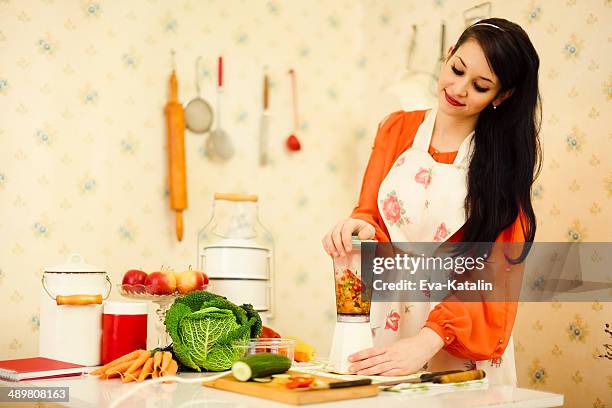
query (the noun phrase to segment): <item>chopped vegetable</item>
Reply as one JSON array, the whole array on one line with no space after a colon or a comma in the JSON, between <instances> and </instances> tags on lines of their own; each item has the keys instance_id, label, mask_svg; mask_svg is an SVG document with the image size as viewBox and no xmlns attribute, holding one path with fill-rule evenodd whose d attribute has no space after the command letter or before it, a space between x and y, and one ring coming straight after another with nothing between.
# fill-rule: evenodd
<instances>
[{"instance_id":1,"label":"chopped vegetable","mask_svg":"<svg viewBox=\"0 0 612 408\"><path fill-rule=\"evenodd\" d=\"M358 315L368 314L370 310L370 302L362 299L362 284L361 280L354 272L349 269L345 269L343 272L336 271L336 286L335 290L336 294L336 299L337 311L339 314Z\"/></svg>"},{"instance_id":2,"label":"chopped vegetable","mask_svg":"<svg viewBox=\"0 0 612 408\"><path fill-rule=\"evenodd\" d=\"M261 383L268 383L272 381L272 378L270 377L265 377L261 378L253 378L253 381Z\"/></svg>"},{"instance_id":3,"label":"chopped vegetable","mask_svg":"<svg viewBox=\"0 0 612 408\"><path fill-rule=\"evenodd\" d=\"M258 337L265 338L281 338L280 334L274 330L266 326L263 326L262 329L261 335Z\"/></svg>"},{"instance_id":4,"label":"chopped vegetable","mask_svg":"<svg viewBox=\"0 0 612 408\"><path fill-rule=\"evenodd\" d=\"M291 381L291 379L289 378L273 378L272 381L274 384L283 385Z\"/></svg>"},{"instance_id":5,"label":"chopped vegetable","mask_svg":"<svg viewBox=\"0 0 612 408\"><path fill-rule=\"evenodd\" d=\"M294 352L294 360L298 362L308 362L313 359L315 354L315 350L313 346L307 343L296 337L287 337L296 340L296 344Z\"/></svg>"},{"instance_id":6,"label":"chopped vegetable","mask_svg":"<svg viewBox=\"0 0 612 408\"><path fill-rule=\"evenodd\" d=\"M287 357L271 353L259 353L244 357L233 364L231 368L235 378L240 381L248 381L248 379L265 377L275 374L285 373L291 366L291 362Z\"/></svg>"},{"instance_id":7,"label":"chopped vegetable","mask_svg":"<svg viewBox=\"0 0 612 408\"><path fill-rule=\"evenodd\" d=\"M272 378L281 378L290 379L291 377L291 375L289 374L276 374L272 375Z\"/></svg>"},{"instance_id":8,"label":"chopped vegetable","mask_svg":"<svg viewBox=\"0 0 612 408\"><path fill-rule=\"evenodd\" d=\"M290 381L289 383L285 384L286 387L290 389L301 388L306 388L310 386L314 381L314 378L312 377L294 376Z\"/></svg>"}]
</instances>

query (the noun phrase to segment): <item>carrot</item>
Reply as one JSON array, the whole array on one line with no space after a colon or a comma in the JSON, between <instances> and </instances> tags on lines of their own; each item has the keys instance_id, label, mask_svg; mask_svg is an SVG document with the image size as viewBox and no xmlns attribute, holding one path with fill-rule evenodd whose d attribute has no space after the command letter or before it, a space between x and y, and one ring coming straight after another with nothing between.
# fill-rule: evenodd
<instances>
[{"instance_id":1,"label":"carrot","mask_svg":"<svg viewBox=\"0 0 612 408\"><path fill-rule=\"evenodd\" d=\"M122 382L126 383L129 382L136 381L140 374L142 370L142 367L131 373L126 372L122 377Z\"/></svg>"},{"instance_id":2,"label":"carrot","mask_svg":"<svg viewBox=\"0 0 612 408\"><path fill-rule=\"evenodd\" d=\"M110 377L110 376L114 374L118 374L120 375L126 370L130 367L133 362L132 361L128 361L126 362L120 363L116 365L111 367L105 371L105 375Z\"/></svg>"},{"instance_id":3,"label":"carrot","mask_svg":"<svg viewBox=\"0 0 612 408\"><path fill-rule=\"evenodd\" d=\"M119 377L121 376L121 373L116 371L109 374L103 374L103 375L99 377L99 379L104 380L106 380Z\"/></svg>"},{"instance_id":4,"label":"carrot","mask_svg":"<svg viewBox=\"0 0 612 408\"><path fill-rule=\"evenodd\" d=\"M127 354L120 357L93 371L88 374L93 375L103 375L108 369L117 364L132 360L138 357L143 350L139 349Z\"/></svg>"},{"instance_id":5,"label":"carrot","mask_svg":"<svg viewBox=\"0 0 612 408\"><path fill-rule=\"evenodd\" d=\"M163 376L175 376L178 370L178 365L176 361L172 359L169 365L168 370L163 373ZM164 383L172 383L172 381L164 381Z\"/></svg>"},{"instance_id":6,"label":"carrot","mask_svg":"<svg viewBox=\"0 0 612 408\"><path fill-rule=\"evenodd\" d=\"M163 352L159 351L157 351L154 355L154 360L153 371L156 372L161 364L163 355Z\"/></svg>"},{"instance_id":7,"label":"carrot","mask_svg":"<svg viewBox=\"0 0 612 408\"><path fill-rule=\"evenodd\" d=\"M178 241L182 241L183 235L183 212L187 207L187 189L184 132L185 124L183 107L178 100L178 85L175 71L173 70L170 77L169 86L170 96L165 108L167 135L168 163L168 173L170 206L176 213L176 233Z\"/></svg>"},{"instance_id":8,"label":"carrot","mask_svg":"<svg viewBox=\"0 0 612 408\"><path fill-rule=\"evenodd\" d=\"M160 371L162 373L163 373L167 370L169 365L172 360L172 353L170 352L164 352L163 355Z\"/></svg>"},{"instance_id":9,"label":"carrot","mask_svg":"<svg viewBox=\"0 0 612 408\"><path fill-rule=\"evenodd\" d=\"M145 363L142 368L136 380L137 382L141 382L145 380L152 371L153 365L153 357L150 357Z\"/></svg>"},{"instance_id":10,"label":"carrot","mask_svg":"<svg viewBox=\"0 0 612 408\"><path fill-rule=\"evenodd\" d=\"M147 351L143 351L139 356L137 359L133 360L132 365L127 369L126 374L130 374L141 368L148 358L151 357L151 352Z\"/></svg>"}]
</instances>

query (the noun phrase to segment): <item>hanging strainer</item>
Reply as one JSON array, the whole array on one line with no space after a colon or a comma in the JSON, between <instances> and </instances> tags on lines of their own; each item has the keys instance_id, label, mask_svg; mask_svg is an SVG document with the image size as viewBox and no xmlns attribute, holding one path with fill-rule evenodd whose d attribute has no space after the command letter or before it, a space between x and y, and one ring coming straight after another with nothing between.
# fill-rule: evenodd
<instances>
[{"instance_id":1,"label":"hanging strainer","mask_svg":"<svg viewBox=\"0 0 612 408\"><path fill-rule=\"evenodd\" d=\"M213 113L210 106L200 95L200 81L199 68L201 56L196 59L195 74L195 81L197 96L188 103L184 111L186 127L191 131L198 134L204 133L210 130L213 120Z\"/></svg>"}]
</instances>

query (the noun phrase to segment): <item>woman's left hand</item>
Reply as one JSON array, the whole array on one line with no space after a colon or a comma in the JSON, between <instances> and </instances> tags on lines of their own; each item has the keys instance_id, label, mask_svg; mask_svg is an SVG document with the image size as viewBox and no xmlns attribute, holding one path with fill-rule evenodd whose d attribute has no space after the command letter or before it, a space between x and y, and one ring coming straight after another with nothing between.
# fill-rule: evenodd
<instances>
[{"instance_id":1,"label":"woman's left hand","mask_svg":"<svg viewBox=\"0 0 612 408\"><path fill-rule=\"evenodd\" d=\"M359 375L375 375L396 376L412 374L422 369L425 364L443 347L444 343L441 337L431 329L425 327L415 336L399 340L387 346L369 348L353 354L349 356L349 361L353 363L348 370Z\"/></svg>"}]
</instances>

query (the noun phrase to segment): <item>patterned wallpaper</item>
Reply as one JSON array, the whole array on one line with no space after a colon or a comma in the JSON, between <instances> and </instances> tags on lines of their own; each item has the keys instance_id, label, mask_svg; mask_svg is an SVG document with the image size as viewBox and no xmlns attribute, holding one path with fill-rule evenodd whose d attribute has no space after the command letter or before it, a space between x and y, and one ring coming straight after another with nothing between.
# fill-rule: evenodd
<instances>
[{"instance_id":1,"label":"patterned wallpaper","mask_svg":"<svg viewBox=\"0 0 612 408\"><path fill-rule=\"evenodd\" d=\"M456 39L463 26L462 12L476 2L443 0L411 1L189 1L137 0L128 2L59 0L0 0L0 303L0 326L12 328L0 337L0 359L36 354L39 320L39 280L44 267L63 262L70 252L79 251L92 263L104 266L115 283L132 266L154 271L164 264L180 269L196 263L196 234L209 218L213 192L230 191L260 194L260 218L275 236L279 311L273 325L285 334L301 336L327 354L335 318L331 266L320 246L320 238L332 224L349 213L356 198L378 120L401 105L392 92L402 80L411 25L418 24L417 46L412 65L421 70L435 70L441 18L447 22L447 46ZM544 120L542 132L545 162L534 192L539 224L537 240L612 241L609 212L612 195L612 168L604 153L612 148L609 120L612 100L611 38L612 4L609 0L575 1L520 1L493 1L493 14L518 22L527 30L540 54ZM610 315L610 304L521 304L515 331L519 385L565 393L568 406L612 407L612 378L609 361L598 357L612 340L603 332ZM226 164L209 160L203 136L186 132L189 201L184 242L175 242L174 219L167 204L165 138L162 110L166 99L171 50L175 48L180 100L186 102L195 96L194 62L202 54L203 97L214 103L215 57L223 54L226 72L223 122L236 147L236 156ZM263 67L268 66L271 79L271 165L260 169L256 159ZM292 127L289 68L297 71L300 115L299 137L305 149L289 155L282 146Z\"/></svg>"}]
</instances>

